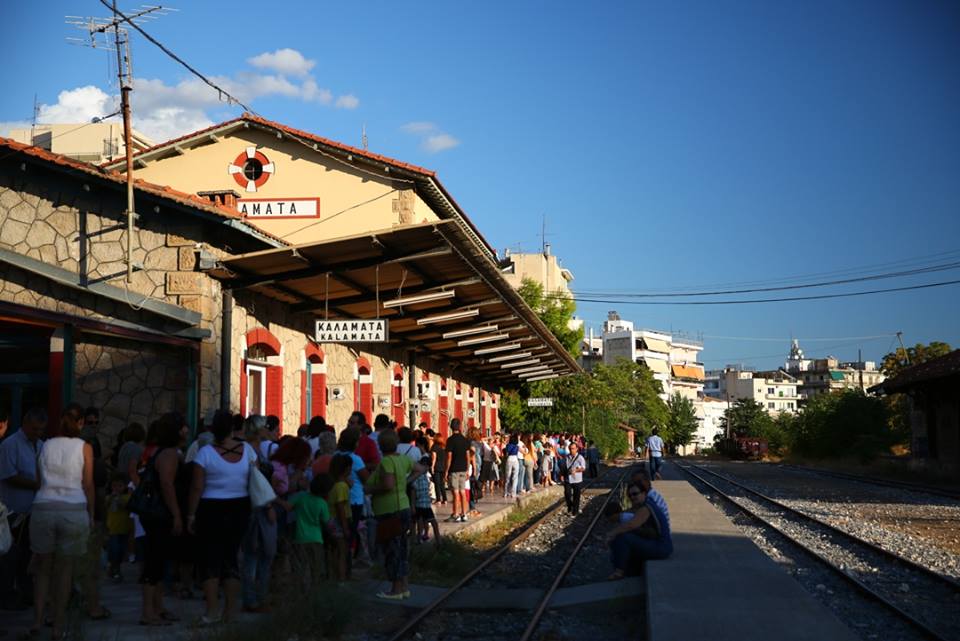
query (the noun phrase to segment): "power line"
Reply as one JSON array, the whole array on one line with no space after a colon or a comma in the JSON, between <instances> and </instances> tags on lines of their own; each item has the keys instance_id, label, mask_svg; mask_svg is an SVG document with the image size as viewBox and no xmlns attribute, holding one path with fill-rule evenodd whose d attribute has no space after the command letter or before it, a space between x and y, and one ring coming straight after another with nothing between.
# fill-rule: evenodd
<instances>
[{"instance_id":1,"label":"power line","mask_svg":"<svg viewBox=\"0 0 960 641\"><path fill-rule=\"evenodd\" d=\"M749 304L814 300L854 297L882 293L888 293L932 288L960 284L960 280L947 281L910 286L834 294L777 298L729 300L725 301L661 301L600 299L573 297L558 297L577 302L640 305L720 305Z\"/></svg>"},{"instance_id":2,"label":"power line","mask_svg":"<svg viewBox=\"0 0 960 641\"><path fill-rule=\"evenodd\" d=\"M595 292L579 290L574 293L590 296L619 296L633 298L695 297L700 296L709 296L803 289L878 280L951 270L960 268L960 262L953 262L934 266L867 276L795 285L732 290L721 290L693 292L637 293L621 293Z\"/></svg>"},{"instance_id":3,"label":"power line","mask_svg":"<svg viewBox=\"0 0 960 641\"><path fill-rule=\"evenodd\" d=\"M759 337L723 336L721 335L704 335L702 338L716 340L733 340L757 342L788 342L792 340L807 342L813 342L824 341L822 342L861 340L873 340L883 338L895 337L897 333L889 333L877 335L850 337L812 338L801 338L793 337L789 338Z\"/></svg>"},{"instance_id":4,"label":"power line","mask_svg":"<svg viewBox=\"0 0 960 641\"><path fill-rule=\"evenodd\" d=\"M949 256L951 261L960 254L960 249L941 252L880 263L842 269L771 279L708 284L704 285L678 286L650 289L651 292L700 290L712 287L743 287L756 285L762 286L800 281L820 277L846 276L867 273L881 268L904 267L910 266L917 267L926 267L925 263L931 262L935 259L942 260ZM920 265L913 265L920 262ZM619 295L619 293L610 295Z\"/></svg>"},{"instance_id":5,"label":"power line","mask_svg":"<svg viewBox=\"0 0 960 641\"><path fill-rule=\"evenodd\" d=\"M213 82L174 53L127 16L115 8L106 0L100 0L101 3L121 18L137 31L171 58L189 71L206 84L218 92L218 94L221 98L226 97L228 103L234 103L242 107L247 111L255 114L256 112L237 98Z\"/></svg>"}]
</instances>

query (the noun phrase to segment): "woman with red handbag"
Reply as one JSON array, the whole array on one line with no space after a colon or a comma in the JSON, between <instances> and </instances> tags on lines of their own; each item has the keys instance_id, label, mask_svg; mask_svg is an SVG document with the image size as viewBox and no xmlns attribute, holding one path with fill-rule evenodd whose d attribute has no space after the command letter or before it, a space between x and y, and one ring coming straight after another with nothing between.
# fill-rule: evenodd
<instances>
[{"instance_id":1,"label":"woman with red handbag","mask_svg":"<svg viewBox=\"0 0 960 641\"><path fill-rule=\"evenodd\" d=\"M384 429L377 440L383 456L378 466L366 482L366 490L371 496L371 502L377 522L376 539L384 554L386 575L392 583L390 592L382 591L377 594L380 599L401 600L410 596L407 578L409 573L407 535L411 522L410 502L406 492L407 483L427 471L426 467L414 462L408 457L397 453L398 435L394 429Z\"/></svg>"}]
</instances>

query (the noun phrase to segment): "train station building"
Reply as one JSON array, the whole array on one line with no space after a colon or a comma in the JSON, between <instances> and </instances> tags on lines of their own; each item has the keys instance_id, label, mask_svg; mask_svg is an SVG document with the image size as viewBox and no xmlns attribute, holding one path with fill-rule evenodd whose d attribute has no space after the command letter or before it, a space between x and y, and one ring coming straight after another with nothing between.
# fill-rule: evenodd
<instances>
[{"instance_id":1,"label":"train station building","mask_svg":"<svg viewBox=\"0 0 960 641\"><path fill-rule=\"evenodd\" d=\"M115 434L130 421L148 423L169 409L184 412L193 426L219 406L245 414L276 414L287 434L317 414L339 429L353 410L391 415L400 425L424 422L443 432L453 417L488 432L499 430L498 405L500 388L577 371L576 362L503 277L494 251L432 172L246 114L241 117L140 152L135 157L137 219L131 251L135 268L131 282L126 281L125 178L116 164L97 167L6 139L0 145L0 320L1 349L23 358L2 358L0 401L14 414L44 399L54 416L67 401L101 407L105 432Z\"/></svg>"}]
</instances>

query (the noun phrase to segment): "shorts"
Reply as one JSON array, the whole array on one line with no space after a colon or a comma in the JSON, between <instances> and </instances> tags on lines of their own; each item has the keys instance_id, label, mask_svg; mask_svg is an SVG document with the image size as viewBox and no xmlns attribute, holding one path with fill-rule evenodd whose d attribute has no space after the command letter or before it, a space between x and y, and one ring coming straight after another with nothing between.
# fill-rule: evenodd
<instances>
[{"instance_id":1,"label":"shorts","mask_svg":"<svg viewBox=\"0 0 960 641\"><path fill-rule=\"evenodd\" d=\"M42 503L33 507L31 518L30 541L32 551L37 554L50 554L54 553L66 556L84 556L87 552L88 541L90 537L90 524L88 512L85 504L68 505L59 504L55 507L48 507Z\"/></svg>"},{"instance_id":2,"label":"shorts","mask_svg":"<svg viewBox=\"0 0 960 641\"><path fill-rule=\"evenodd\" d=\"M452 472L449 474L450 486L453 491L464 491L466 487L467 472L463 471L464 472Z\"/></svg>"},{"instance_id":3,"label":"shorts","mask_svg":"<svg viewBox=\"0 0 960 641\"><path fill-rule=\"evenodd\" d=\"M435 516L434 512L431 507L417 507L415 510L415 515L417 519L428 521L435 520Z\"/></svg>"}]
</instances>

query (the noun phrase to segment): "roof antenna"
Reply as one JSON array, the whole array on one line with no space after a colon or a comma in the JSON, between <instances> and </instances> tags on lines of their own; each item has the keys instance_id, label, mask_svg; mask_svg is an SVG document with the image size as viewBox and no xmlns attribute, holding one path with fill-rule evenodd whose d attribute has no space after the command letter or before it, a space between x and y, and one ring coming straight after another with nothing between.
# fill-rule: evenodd
<instances>
[{"instance_id":1,"label":"roof antenna","mask_svg":"<svg viewBox=\"0 0 960 641\"><path fill-rule=\"evenodd\" d=\"M33 114L31 123L30 144L33 145L34 141L35 130L38 123L39 116L40 110L40 106L38 102L38 98L36 92L34 98L33 110Z\"/></svg>"},{"instance_id":2,"label":"roof antenna","mask_svg":"<svg viewBox=\"0 0 960 641\"><path fill-rule=\"evenodd\" d=\"M365 124L364 122L362 125L362 137L361 141L362 145L362 149L366 151L368 148L368 141Z\"/></svg>"}]
</instances>

